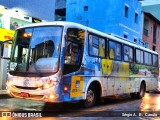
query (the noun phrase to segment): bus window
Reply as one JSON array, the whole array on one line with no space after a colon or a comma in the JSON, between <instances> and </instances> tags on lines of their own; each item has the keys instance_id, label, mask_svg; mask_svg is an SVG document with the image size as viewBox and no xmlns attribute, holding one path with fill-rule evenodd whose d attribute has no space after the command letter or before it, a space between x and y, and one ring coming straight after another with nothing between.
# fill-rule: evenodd
<instances>
[{"instance_id":1,"label":"bus window","mask_svg":"<svg viewBox=\"0 0 160 120\"><path fill-rule=\"evenodd\" d=\"M99 47L98 44L98 37L93 35L89 35L89 54L93 56L98 56Z\"/></svg>"},{"instance_id":2,"label":"bus window","mask_svg":"<svg viewBox=\"0 0 160 120\"><path fill-rule=\"evenodd\" d=\"M91 35L90 33L89 38L89 55L97 57L105 57L105 39L101 37L95 35Z\"/></svg>"},{"instance_id":3,"label":"bus window","mask_svg":"<svg viewBox=\"0 0 160 120\"><path fill-rule=\"evenodd\" d=\"M121 55L121 44L117 43L118 42L109 41L109 58L112 59L117 60L121 60L122 56Z\"/></svg>"},{"instance_id":4,"label":"bus window","mask_svg":"<svg viewBox=\"0 0 160 120\"><path fill-rule=\"evenodd\" d=\"M152 65L152 60L151 53L149 53L148 56L148 65Z\"/></svg>"},{"instance_id":5,"label":"bus window","mask_svg":"<svg viewBox=\"0 0 160 120\"><path fill-rule=\"evenodd\" d=\"M152 53L144 52L144 64L148 65L152 65L151 54Z\"/></svg>"},{"instance_id":6,"label":"bus window","mask_svg":"<svg viewBox=\"0 0 160 120\"><path fill-rule=\"evenodd\" d=\"M158 65L158 56L157 55L153 55L153 66L157 67Z\"/></svg>"},{"instance_id":7,"label":"bus window","mask_svg":"<svg viewBox=\"0 0 160 120\"><path fill-rule=\"evenodd\" d=\"M138 49L136 49L136 63L143 64L143 51Z\"/></svg>"},{"instance_id":8,"label":"bus window","mask_svg":"<svg viewBox=\"0 0 160 120\"><path fill-rule=\"evenodd\" d=\"M101 38L99 38L99 56L101 57L105 57L105 39Z\"/></svg>"},{"instance_id":9,"label":"bus window","mask_svg":"<svg viewBox=\"0 0 160 120\"><path fill-rule=\"evenodd\" d=\"M65 51L65 58L64 73L65 74L76 71L80 68L81 63L83 54L84 38L84 32L85 34L84 30L73 28L69 28L67 31L67 37Z\"/></svg>"},{"instance_id":10,"label":"bus window","mask_svg":"<svg viewBox=\"0 0 160 120\"><path fill-rule=\"evenodd\" d=\"M124 56L124 61L129 62L133 62L133 48L128 46L124 45L123 50L124 55L123 58Z\"/></svg>"}]
</instances>

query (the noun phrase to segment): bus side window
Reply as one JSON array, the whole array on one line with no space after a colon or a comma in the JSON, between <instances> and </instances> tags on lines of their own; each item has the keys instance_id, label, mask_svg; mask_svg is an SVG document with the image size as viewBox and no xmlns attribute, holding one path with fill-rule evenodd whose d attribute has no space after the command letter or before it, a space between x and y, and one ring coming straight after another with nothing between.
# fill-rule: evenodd
<instances>
[{"instance_id":1,"label":"bus side window","mask_svg":"<svg viewBox=\"0 0 160 120\"><path fill-rule=\"evenodd\" d=\"M117 60L121 60L122 57L121 52L121 44L118 43L113 41L109 41L109 58L112 59Z\"/></svg>"},{"instance_id":2,"label":"bus side window","mask_svg":"<svg viewBox=\"0 0 160 120\"><path fill-rule=\"evenodd\" d=\"M158 67L158 56L153 54L153 66Z\"/></svg>"},{"instance_id":3,"label":"bus side window","mask_svg":"<svg viewBox=\"0 0 160 120\"><path fill-rule=\"evenodd\" d=\"M114 59L114 50L112 49L110 49L110 51L109 55L111 59Z\"/></svg>"},{"instance_id":4,"label":"bus side window","mask_svg":"<svg viewBox=\"0 0 160 120\"><path fill-rule=\"evenodd\" d=\"M124 61L129 62L133 62L133 48L126 45L123 46L123 50L124 56L123 57Z\"/></svg>"},{"instance_id":5,"label":"bus side window","mask_svg":"<svg viewBox=\"0 0 160 120\"><path fill-rule=\"evenodd\" d=\"M105 57L105 47L106 47L105 43L105 39L97 35L94 35L90 34L89 37L89 55L96 57Z\"/></svg>"},{"instance_id":6,"label":"bus side window","mask_svg":"<svg viewBox=\"0 0 160 120\"><path fill-rule=\"evenodd\" d=\"M105 39L101 38L99 38L99 56L101 57L105 57Z\"/></svg>"},{"instance_id":7,"label":"bus side window","mask_svg":"<svg viewBox=\"0 0 160 120\"><path fill-rule=\"evenodd\" d=\"M138 49L136 49L136 63L143 64L144 59L143 58L143 51Z\"/></svg>"}]
</instances>

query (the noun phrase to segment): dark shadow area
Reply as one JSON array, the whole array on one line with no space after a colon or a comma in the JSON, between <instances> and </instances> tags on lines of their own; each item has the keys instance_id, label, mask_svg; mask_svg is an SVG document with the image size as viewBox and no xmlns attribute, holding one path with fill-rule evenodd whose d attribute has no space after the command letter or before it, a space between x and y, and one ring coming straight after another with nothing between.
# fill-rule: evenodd
<instances>
[{"instance_id":1,"label":"dark shadow area","mask_svg":"<svg viewBox=\"0 0 160 120\"><path fill-rule=\"evenodd\" d=\"M96 105L91 108L83 108L80 102L74 103L45 103L45 105L43 107L42 113L43 113L47 116L54 116L56 117L61 116L65 117L63 116L69 117L68 114L72 116L73 115L76 113L86 112L84 111L86 111L88 115L85 116L91 116L89 115L96 112L97 114L97 111L94 111L95 109L99 107L103 107L103 106L107 108L107 104L108 106L113 105L117 105L118 107L120 103L121 104L132 101L136 101L138 99L131 99L130 95L122 95L124 96L119 96L109 97L105 98L103 102L97 102ZM104 111L98 111L101 112L106 112ZM93 110L90 109L94 108L93 109ZM113 109L109 110L112 111L112 110ZM89 113L88 111L89 109ZM71 113L73 114L70 114Z\"/></svg>"},{"instance_id":2,"label":"dark shadow area","mask_svg":"<svg viewBox=\"0 0 160 120\"><path fill-rule=\"evenodd\" d=\"M13 98L9 96L10 95L4 94L0 94L0 99Z\"/></svg>"}]
</instances>

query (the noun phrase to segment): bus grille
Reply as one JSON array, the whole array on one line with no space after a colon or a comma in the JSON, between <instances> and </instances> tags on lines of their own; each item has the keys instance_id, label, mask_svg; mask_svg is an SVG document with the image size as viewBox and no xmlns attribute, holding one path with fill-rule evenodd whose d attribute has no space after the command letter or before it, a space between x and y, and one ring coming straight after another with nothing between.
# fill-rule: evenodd
<instances>
[{"instance_id":1,"label":"bus grille","mask_svg":"<svg viewBox=\"0 0 160 120\"><path fill-rule=\"evenodd\" d=\"M25 87L19 86L15 86L16 88L29 90L35 90L39 88L37 87Z\"/></svg>"}]
</instances>

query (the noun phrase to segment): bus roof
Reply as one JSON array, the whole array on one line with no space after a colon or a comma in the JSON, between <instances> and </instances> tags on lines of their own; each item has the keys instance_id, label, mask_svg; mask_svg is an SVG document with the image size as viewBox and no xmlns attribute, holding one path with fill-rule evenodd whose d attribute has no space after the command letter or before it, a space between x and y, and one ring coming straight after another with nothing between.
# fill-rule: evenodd
<instances>
[{"instance_id":1,"label":"bus roof","mask_svg":"<svg viewBox=\"0 0 160 120\"><path fill-rule=\"evenodd\" d=\"M97 33L95 34L99 35L103 37L106 37L110 39L114 40L118 42L120 42L127 45L131 46L135 46L133 47L138 48L152 53L157 54L159 53L156 52L151 50L144 47L138 45L134 43L129 41L129 40L126 39L126 40L115 36L111 34L104 33L94 29L88 27L77 23L62 21L55 21L53 22L43 22L30 24L22 27L17 28L19 29L28 27L32 27L45 26L54 25L63 26L70 27L68 26L72 27L76 27L82 29L83 29L92 33Z\"/></svg>"}]
</instances>

